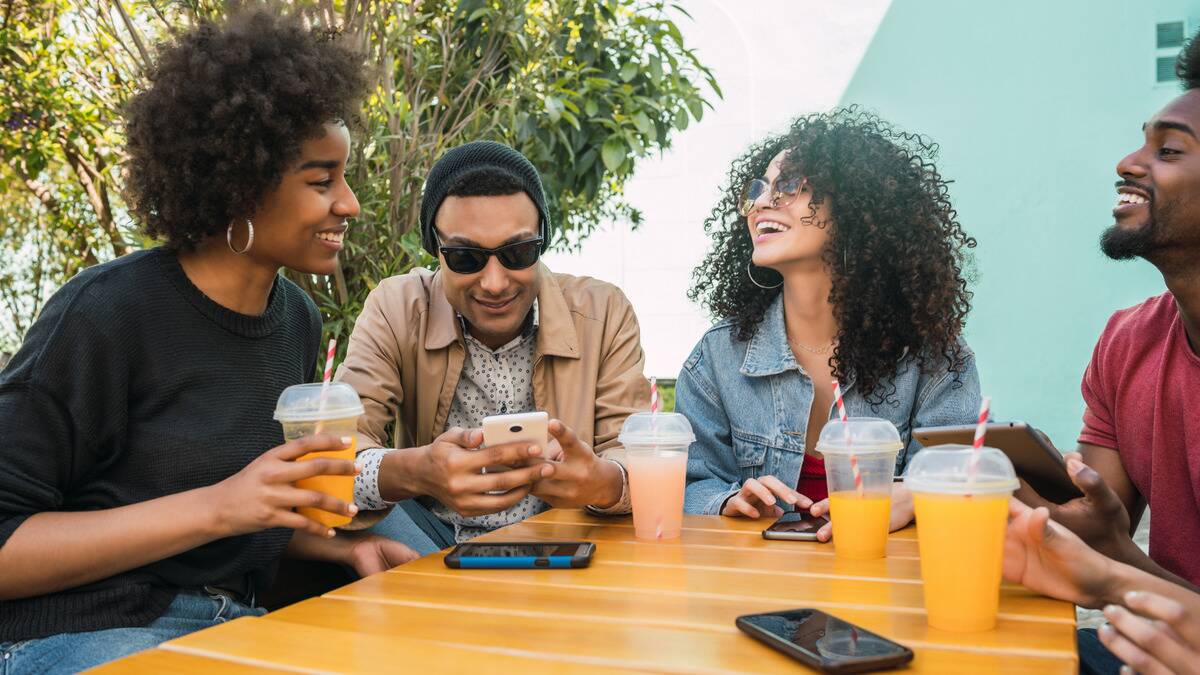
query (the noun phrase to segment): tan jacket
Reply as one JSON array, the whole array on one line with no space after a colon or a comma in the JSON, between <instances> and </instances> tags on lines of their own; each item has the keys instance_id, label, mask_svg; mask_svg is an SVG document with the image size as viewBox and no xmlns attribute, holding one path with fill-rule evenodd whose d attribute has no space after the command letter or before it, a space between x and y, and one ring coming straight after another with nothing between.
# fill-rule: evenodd
<instances>
[{"instance_id":1,"label":"tan jacket","mask_svg":"<svg viewBox=\"0 0 1200 675\"><path fill-rule=\"evenodd\" d=\"M466 357L460 323L445 296L441 274L420 268L384 280L369 295L351 336L345 360L338 369L337 379L354 386L366 410L359 422L358 448L425 446L443 431ZM649 408L649 385L643 374L644 360L638 324L631 303L617 287L595 279L552 273L542 265L538 298L539 321L532 382L536 407L563 421L601 456L622 461L624 457L616 436L629 413Z\"/></svg>"}]
</instances>

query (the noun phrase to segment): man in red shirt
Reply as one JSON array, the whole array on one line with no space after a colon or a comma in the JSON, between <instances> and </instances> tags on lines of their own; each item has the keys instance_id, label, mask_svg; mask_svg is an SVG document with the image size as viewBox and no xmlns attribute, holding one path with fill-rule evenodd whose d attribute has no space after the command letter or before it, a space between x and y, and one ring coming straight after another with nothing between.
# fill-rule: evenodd
<instances>
[{"instance_id":1,"label":"man in red shirt","mask_svg":"<svg viewBox=\"0 0 1200 675\"><path fill-rule=\"evenodd\" d=\"M1119 162L1115 222L1101 237L1101 250L1116 261L1142 257L1160 270L1169 292L1114 314L1098 342L1081 384L1086 407L1077 456L1068 455L1068 471L1086 496L1059 506L1047 504L1026 488L1017 494L1026 503L1049 506L1052 518L1070 528L1091 546L1109 557L1195 590L1200 582L1200 403L1200 40L1194 39L1182 51L1176 68L1186 90L1143 125L1144 144ZM1153 513L1148 557L1133 541L1130 535L1148 504Z\"/></svg>"}]
</instances>

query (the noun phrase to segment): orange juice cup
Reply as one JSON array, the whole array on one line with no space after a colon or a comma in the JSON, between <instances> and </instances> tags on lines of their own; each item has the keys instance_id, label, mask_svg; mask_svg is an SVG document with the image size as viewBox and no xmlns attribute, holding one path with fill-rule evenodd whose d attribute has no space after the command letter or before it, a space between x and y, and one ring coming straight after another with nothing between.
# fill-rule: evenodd
<instances>
[{"instance_id":1,"label":"orange juice cup","mask_svg":"<svg viewBox=\"0 0 1200 675\"><path fill-rule=\"evenodd\" d=\"M890 518L891 490L897 454L903 445L896 427L886 420L864 417L851 417L844 420L831 420L822 430L816 448L825 458L829 503L835 553L839 557L853 559L875 559L885 557Z\"/></svg>"},{"instance_id":2,"label":"orange juice cup","mask_svg":"<svg viewBox=\"0 0 1200 675\"><path fill-rule=\"evenodd\" d=\"M632 504L635 535L638 539L657 540L678 538L681 533L688 447L695 437L687 419L680 413L634 413L626 419L619 437L625 451L630 493Z\"/></svg>"},{"instance_id":3,"label":"orange juice cup","mask_svg":"<svg viewBox=\"0 0 1200 675\"><path fill-rule=\"evenodd\" d=\"M1018 485L1011 462L1001 451L986 446L976 451L966 446L944 445L923 449L913 458L906 473L905 484L913 492L927 617L930 627L957 632L985 631L994 628L997 618L1009 498Z\"/></svg>"},{"instance_id":4,"label":"orange juice cup","mask_svg":"<svg viewBox=\"0 0 1200 675\"><path fill-rule=\"evenodd\" d=\"M289 441L317 434L328 434L354 437L357 430L357 421L363 410L359 397L353 388L343 383L330 383L327 387L321 384L306 384L289 387L282 393L277 404L275 419L281 422L285 440ZM354 475L320 475L297 481L296 487L328 494L347 503L353 503ZM327 527L336 527L350 523L351 517L314 508L302 507L297 509L299 513ZM356 452L356 441L350 447L342 450L309 453L296 460L301 461L324 457L354 461Z\"/></svg>"}]
</instances>

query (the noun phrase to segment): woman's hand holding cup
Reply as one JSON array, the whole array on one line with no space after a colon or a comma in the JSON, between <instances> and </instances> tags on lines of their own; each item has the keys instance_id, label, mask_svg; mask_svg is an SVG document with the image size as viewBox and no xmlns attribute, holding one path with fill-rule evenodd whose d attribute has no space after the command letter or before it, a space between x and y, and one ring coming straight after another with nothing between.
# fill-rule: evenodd
<instances>
[{"instance_id":1,"label":"woman's hand holding cup","mask_svg":"<svg viewBox=\"0 0 1200 675\"><path fill-rule=\"evenodd\" d=\"M358 507L326 494L294 487L296 481L321 475L355 475L357 469L353 461L328 458L316 458L301 462L295 461L308 453L341 450L351 446L354 438L325 435L309 436L288 442L265 452L236 474L210 487L214 526L220 537L234 536L276 527L286 527L323 537L333 537L333 530L294 511L298 507L310 507L353 517Z\"/></svg>"}]
</instances>

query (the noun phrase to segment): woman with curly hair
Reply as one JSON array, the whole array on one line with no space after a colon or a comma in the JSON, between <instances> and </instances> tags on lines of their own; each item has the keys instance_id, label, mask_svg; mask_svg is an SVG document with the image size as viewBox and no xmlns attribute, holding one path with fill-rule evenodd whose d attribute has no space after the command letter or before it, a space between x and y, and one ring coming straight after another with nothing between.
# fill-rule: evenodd
<instances>
[{"instance_id":1,"label":"woman with curly hair","mask_svg":"<svg viewBox=\"0 0 1200 675\"><path fill-rule=\"evenodd\" d=\"M353 506L291 483L318 474L354 474L354 463L329 459L294 462L307 452L345 448L348 439L321 436L285 443L271 413L283 388L311 380L318 358L321 324L315 305L298 287L277 274L284 267L310 274L332 274L349 218L360 208L343 175L351 143L345 126L365 86L360 59L331 36L264 9L239 15L222 25L203 23L161 48L148 87L133 99L126 113L130 210L165 244L87 269L66 283L47 304L17 355L0 375L0 600L0 651L10 672L75 672L237 616L260 613L254 594L266 588L282 554L346 563L367 574L414 556L403 544L338 535L292 510L300 505L353 515Z\"/></svg>"},{"instance_id":2,"label":"woman with curly hair","mask_svg":"<svg viewBox=\"0 0 1200 675\"><path fill-rule=\"evenodd\" d=\"M973 355L960 337L971 298L964 275L968 250L976 243L962 231L947 195L947 185L931 162L937 148L921 137L897 131L872 115L852 107L796 119L785 134L760 142L732 164L725 193L705 225L715 245L696 272L689 295L722 321L705 334L684 365L677 384L677 409L691 419L698 437L689 459L686 511L756 518L781 514L785 505L823 516L828 510L823 458L813 449L823 426L835 414L832 382L840 382L849 415L881 417L895 423L907 445L897 459L897 475L918 447L911 437L913 427L971 423L977 415L981 397ZM896 485L891 529L912 521L911 497ZM832 533L828 524L817 535L826 542Z\"/></svg>"}]
</instances>

